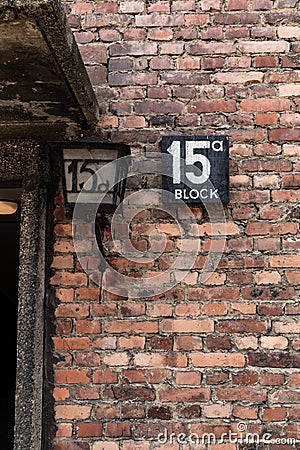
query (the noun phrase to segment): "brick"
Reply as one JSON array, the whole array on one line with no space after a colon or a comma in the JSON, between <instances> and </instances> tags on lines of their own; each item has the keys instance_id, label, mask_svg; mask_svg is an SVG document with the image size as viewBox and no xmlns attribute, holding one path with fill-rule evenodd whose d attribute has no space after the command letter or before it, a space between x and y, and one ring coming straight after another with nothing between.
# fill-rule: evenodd
<instances>
[{"instance_id":1,"label":"brick","mask_svg":"<svg viewBox=\"0 0 300 450\"><path fill-rule=\"evenodd\" d=\"M299 126L300 124L300 114L298 113L288 113L286 114L281 114L280 119L280 124L284 126Z\"/></svg>"},{"instance_id":2,"label":"brick","mask_svg":"<svg viewBox=\"0 0 300 450\"><path fill-rule=\"evenodd\" d=\"M205 101L201 101L191 102L188 106L188 113L199 113L220 112L235 112L236 110L236 102L232 100L207 100Z\"/></svg>"},{"instance_id":3,"label":"brick","mask_svg":"<svg viewBox=\"0 0 300 450\"><path fill-rule=\"evenodd\" d=\"M68 288L70 289L60 288L55 289L56 297L59 301L68 303L73 302L74 298L74 289Z\"/></svg>"},{"instance_id":4,"label":"brick","mask_svg":"<svg viewBox=\"0 0 300 450\"><path fill-rule=\"evenodd\" d=\"M300 256L288 255L290 256L274 256L270 257L270 267L280 267L278 268L287 267L300 267Z\"/></svg>"},{"instance_id":5,"label":"brick","mask_svg":"<svg viewBox=\"0 0 300 450\"><path fill-rule=\"evenodd\" d=\"M67 405L56 405L55 410L56 414L55 415L56 419L65 419L70 420L87 419L90 417L91 409L93 409L89 406Z\"/></svg>"},{"instance_id":6,"label":"brick","mask_svg":"<svg viewBox=\"0 0 300 450\"><path fill-rule=\"evenodd\" d=\"M300 85L298 84L282 84L284 85L279 85L279 96L282 97L286 97L299 96L300 94Z\"/></svg>"},{"instance_id":7,"label":"brick","mask_svg":"<svg viewBox=\"0 0 300 450\"><path fill-rule=\"evenodd\" d=\"M135 105L135 110L137 114L153 114L157 113L162 114L179 114L183 112L184 106L183 102L175 101L170 101L156 102L148 100L143 102L137 102Z\"/></svg>"},{"instance_id":8,"label":"brick","mask_svg":"<svg viewBox=\"0 0 300 450\"><path fill-rule=\"evenodd\" d=\"M245 365L245 359L244 355L240 354L220 353L195 353L190 356L192 362L194 366L199 367L215 367L219 366L242 367Z\"/></svg>"},{"instance_id":9,"label":"brick","mask_svg":"<svg viewBox=\"0 0 300 450\"><path fill-rule=\"evenodd\" d=\"M125 386L117 387L113 387L113 390L115 398L122 401L132 400L145 402L146 401L153 401L155 398L155 394L154 390L148 387L135 386L131 386L123 385Z\"/></svg>"},{"instance_id":10,"label":"brick","mask_svg":"<svg viewBox=\"0 0 300 450\"><path fill-rule=\"evenodd\" d=\"M284 421L286 416L286 408L265 408L263 411L263 420L268 421L274 422L280 421Z\"/></svg>"},{"instance_id":11,"label":"brick","mask_svg":"<svg viewBox=\"0 0 300 450\"><path fill-rule=\"evenodd\" d=\"M99 321L95 320L77 320L76 323L76 332L80 334L97 334L101 332L101 324Z\"/></svg>"},{"instance_id":12,"label":"brick","mask_svg":"<svg viewBox=\"0 0 300 450\"><path fill-rule=\"evenodd\" d=\"M121 56L132 55L136 56L143 55L157 55L157 44L153 43L145 42L129 42L127 43L115 43L110 46L109 51L111 56Z\"/></svg>"},{"instance_id":13,"label":"brick","mask_svg":"<svg viewBox=\"0 0 300 450\"><path fill-rule=\"evenodd\" d=\"M236 336L235 341L237 348L242 349L240 350L247 349L252 349L254 350L258 348L258 338L257 338L253 336L249 336L245 337L237 337Z\"/></svg>"},{"instance_id":14,"label":"brick","mask_svg":"<svg viewBox=\"0 0 300 450\"><path fill-rule=\"evenodd\" d=\"M270 0L254 0L253 3L253 10L265 10L267 11L272 9L273 7L273 2Z\"/></svg>"},{"instance_id":15,"label":"brick","mask_svg":"<svg viewBox=\"0 0 300 450\"><path fill-rule=\"evenodd\" d=\"M175 340L175 349L182 350L201 350L203 346L202 343L202 338L198 337L186 336L177 336Z\"/></svg>"},{"instance_id":16,"label":"brick","mask_svg":"<svg viewBox=\"0 0 300 450\"><path fill-rule=\"evenodd\" d=\"M209 385L217 385L226 383L229 379L229 375L227 372L221 371L216 371L211 371L206 374L206 383Z\"/></svg>"},{"instance_id":17,"label":"brick","mask_svg":"<svg viewBox=\"0 0 300 450\"><path fill-rule=\"evenodd\" d=\"M120 2L120 7L119 5L120 11L120 12L125 13L139 13L144 11L144 2L140 1L123 1L125 2Z\"/></svg>"},{"instance_id":18,"label":"brick","mask_svg":"<svg viewBox=\"0 0 300 450\"><path fill-rule=\"evenodd\" d=\"M228 401L249 402L249 399L251 399L251 403L260 403L266 401L266 390L262 389L245 387L235 387L231 388L216 388L216 399L223 401Z\"/></svg>"},{"instance_id":19,"label":"brick","mask_svg":"<svg viewBox=\"0 0 300 450\"><path fill-rule=\"evenodd\" d=\"M257 419L258 415L258 408L256 407L248 407L244 406L236 405L234 406L233 407L233 415L238 418L241 419Z\"/></svg>"},{"instance_id":20,"label":"brick","mask_svg":"<svg viewBox=\"0 0 300 450\"><path fill-rule=\"evenodd\" d=\"M228 133L232 140L237 141L243 142L254 141L259 142L264 140L265 136L264 130L262 129L257 129L252 130L229 130Z\"/></svg>"},{"instance_id":21,"label":"brick","mask_svg":"<svg viewBox=\"0 0 300 450\"><path fill-rule=\"evenodd\" d=\"M82 437L98 437L102 436L103 432L103 427L102 423L86 422L78 422L77 427L77 435L79 438Z\"/></svg>"},{"instance_id":22,"label":"brick","mask_svg":"<svg viewBox=\"0 0 300 450\"><path fill-rule=\"evenodd\" d=\"M274 56L258 56L254 58L254 66L258 68L273 68L278 66L278 58Z\"/></svg>"},{"instance_id":23,"label":"brick","mask_svg":"<svg viewBox=\"0 0 300 450\"><path fill-rule=\"evenodd\" d=\"M106 64L107 62L107 53L105 44L97 43L89 43L89 45L87 45L79 46L79 50L83 60L85 64Z\"/></svg>"},{"instance_id":24,"label":"brick","mask_svg":"<svg viewBox=\"0 0 300 450\"><path fill-rule=\"evenodd\" d=\"M172 350L173 348L173 340L172 336L163 337L157 336L152 336L152 337L148 339L148 349L151 350Z\"/></svg>"},{"instance_id":25,"label":"brick","mask_svg":"<svg viewBox=\"0 0 300 450\"><path fill-rule=\"evenodd\" d=\"M172 11L193 11L196 9L196 5L194 0L189 0L185 1L181 0L176 0L172 2Z\"/></svg>"},{"instance_id":26,"label":"brick","mask_svg":"<svg viewBox=\"0 0 300 450\"><path fill-rule=\"evenodd\" d=\"M278 36L279 38L288 39L294 38L299 39L300 37L300 28L297 26L286 26L282 25L278 27Z\"/></svg>"},{"instance_id":27,"label":"brick","mask_svg":"<svg viewBox=\"0 0 300 450\"><path fill-rule=\"evenodd\" d=\"M137 27L173 27L180 26L184 25L184 14L174 14L170 15L166 14L158 14L154 13L147 15L137 15L135 21Z\"/></svg>"},{"instance_id":28,"label":"brick","mask_svg":"<svg viewBox=\"0 0 300 450\"><path fill-rule=\"evenodd\" d=\"M298 202L300 197L299 190L294 190L290 189L290 190L281 191L279 190L273 191L272 197L275 202Z\"/></svg>"},{"instance_id":29,"label":"brick","mask_svg":"<svg viewBox=\"0 0 300 450\"><path fill-rule=\"evenodd\" d=\"M283 144L283 155L286 156L299 156L300 154L300 146L295 145L291 144Z\"/></svg>"},{"instance_id":30,"label":"brick","mask_svg":"<svg viewBox=\"0 0 300 450\"><path fill-rule=\"evenodd\" d=\"M205 340L206 347L210 350L230 350L231 348L231 341L229 336L208 336ZM196 347L195 350L197 349Z\"/></svg>"},{"instance_id":31,"label":"brick","mask_svg":"<svg viewBox=\"0 0 300 450\"><path fill-rule=\"evenodd\" d=\"M257 285L264 284L279 284L281 281L281 275L276 271L268 272L270 271L259 272L255 277Z\"/></svg>"},{"instance_id":32,"label":"brick","mask_svg":"<svg viewBox=\"0 0 300 450\"><path fill-rule=\"evenodd\" d=\"M158 396L159 400L163 403L168 402L204 402L209 401L210 397L210 389L206 388L189 388L181 387L179 388L162 388L158 390Z\"/></svg>"},{"instance_id":33,"label":"brick","mask_svg":"<svg viewBox=\"0 0 300 450\"><path fill-rule=\"evenodd\" d=\"M265 336L261 338L261 345L263 348L274 349L286 349L288 346L288 339L284 337L276 336Z\"/></svg>"},{"instance_id":34,"label":"brick","mask_svg":"<svg viewBox=\"0 0 300 450\"><path fill-rule=\"evenodd\" d=\"M286 128L276 128L269 131L269 137L270 141L278 142L283 141L300 141L300 128L292 128L294 129Z\"/></svg>"},{"instance_id":35,"label":"brick","mask_svg":"<svg viewBox=\"0 0 300 450\"><path fill-rule=\"evenodd\" d=\"M275 373L265 372L266 373L261 373L260 379L260 383L261 385L272 386L280 386L284 385L285 381L285 377L284 374L279 373Z\"/></svg>"},{"instance_id":36,"label":"brick","mask_svg":"<svg viewBox=\"0 0 300 450\"><path fill-rule=\"evenodd\" d=\"M156 321L147 321L125 320L117 320L111 321L105 323L105 331L111 333L131 333L135 334L140 333L156 333L158 330L158 325Z\"/></svg>"},{"instance_id":37,"label":"brick","mask_svg":"<svg viewBox=\"0 0 300 450\"><path fill-rule=\"evenodd\" d=\"M204 11L218 11L221 9L220 0L201 0L201 9Z\"/></svg>"},{"instance_id":38,"label":"brick","mask_svg":"<svg viewBox=\"0 0 300 450\"><path fill-rule=\"evenodd\" d=\"M158 29L154 29L149 31L149 37L151 40L164 41L172 40L173 36L173 32L171 30L165 29L160 30Z\"/></svg>"},{"instance_id":39,"label":"brick","mask_svg":"<svg viewBox=\"0 0 300 450\"><path fill-rule=\"evenodd\" d=\"M242 84L262 83L264 78L264 73L262 72L244 72L246 73L237 72L223 73L225 72L217 73L216 75L212 76L212 82L222 84L236 84L237 81Z\"/></svg>"},{"instance_id":40,"label":"brick","mask_svg":"<svg viewBox=\"0 0 300 450\"><path fill-rule=\"evenodd\" d=\"M106 42L111 42L118 41L120 38L120 34L117 30L113 30L103 29L99 31L99 36L101 41Z\"/></svg>"},{"instance_id":41,"label":"brick","mask_svg":"<svg viewBox=\"0 0 300 450\"><path fill-rule=\"evenodd\" d=\"M83 318L88 316L89 314L89 305L62 303L56 308L55 315L57 317L66 317Z\"/></svg>"},{"instance_id":42,"label":"brick","mask_svg":"<svg viewBox=\"0 0 300 450\"><path fill-rule=\"evenodd\" d=\"M191 231L190 232L191 234L195 234L197 236L218 236L222 235L227 236L235 235L240 233L240 228L236 224L232 222L228 222L222 223L215 222L213 223L206 223L192 227Z\"/></svg>"},{"instance_id":43,"label":"brick","mask_svg":"<svg viewBox=\"0 0 300 450\"><path fill-rule=\"evenodd\" d=\"M239 314L246 315L251 314L256 314L256 306L255 304L241 303L232 303L231 310L233 314Z\"/></svg>"},{"instance_id":44,"label":"brick","mask_svg":"<svg viewBox=\"0 0 300 450\"><path fill-rule=\"evenodd\" d=\"M192 371L188 372L184 371L186 372L177 372L176 377L176 383L180 385L197 385L201 384L201 374L198 372Z\"/></svg>"},{"instance_id":45,"label":"brick","mask_svg":"<svg viewBox=\"0 0 300 450\"><path fill-rule=\"evenodd\" d=\"M257 249L260 251L267 251L271 250L274 251L279 251L281 247L281 245L280 238L274 238L276 237L272 238L260 238L256 239Z\"/></svg>"},{"instance_id":46,"label":"brick","mask_svg":"<svg viewBox=\"0 0 300 450\"><path fill-rule=\"evenodd\" d=\"M205 405L202 410L205 417L210 418L229 418L231 415L232 406L230 405L219 405L215 404L217 405Z\"/></svg>"},{"instance_id":47,"label":"brick","mask_svg":"<svg viewBox=\"0 0 300 450\"><path fill-rule=\"evenodd\" d=\"M234 288L228 287L211 287L207 288L188 288L188 299L192 301L195 300L201 301L206 300L204 301L213 300L238 300L240 293L238 288L232 287Z\"/></svg>"},{"instance_id":48,"label":"brick","mask_svg":"<svg viewBox=\"0 0 300 450\"><path fill-rule=\"evenodd\" d=\"M242 371L232 375L232 384L237 385L253 385L257 384L259 380L259 376L256 372L248 371Z\"/></svg>"},{"instance_id":49,"label":"brick","mask_svg":"<svg viewBox=\"0 0 300 450\"><path fill-rule=\"evenodd\" d=\"M109 437L131 437L130 422L108 422L106 426L106 436Z\"/></svg>"},{"instance_id":50,"label":"brick","mask_svg":"<svg viewBox=\"0 0 300 450\"><path fill-rule=\"evenodd\" d=\"M288 271L287 273L286 271L286 276L289 283L298 285L300 281L300 271Z\"/></svg>"},{"instance_id":51,"label":"brick","mask_svg":"<svg viewBox=\"0 0 300 450\"><path fill-rule=\"evenodd\" d=\"M93 450L119 450L119 446L118 443L111 441L103 441L99 442L95 442L93 445Z\"/></svg>"},{"instance_id":52,"label":"brick","mask_svg":"<svg viewBox=\"0 0 300 450\"><path fill-rule=\"evenodd\" d=\"M117 383L118 379L118 374L110 369L99 369L95 371L93 375L93 383L98 384Z\"/></svg>"},{"instance_id":53,"label":"brick","mask_svg":"<svg viewBox=\"0 0 300 450\"><path fill-rule=\"evenodd\" d=\"M104 356L103 361L107 366L124 366L128 364L129 362L129 357L127 353L123 352L118 352L120 353L107 354Z\"/></svg>"},{"instance_id":54,"label":"brick","mask_svg":"<svg viewBox=\"0 0 300 450\"><path fill-rule=\"evenodd\" d=\"M55 371L55 382L59 384L70 384L89 383L90 379L87 375L87 369L61 369Z\"/></svg>"},{"instance_id":55,"label":"brick","mask_svg":"<svg viewBox=\"0 0 300 450\"><path fill-rule=\"evenodd\" d=\"M239 0L228 0L227 4L227 8L229 11L238 10L247 10L248 4L247 0L237 1Z\"/></svg>"},{"instance_id":56,"label":"brick","mask_svg":"<svg viewBox=\"0 0 300 450\"><path fill-rule=\"evenodd\" d=\"M290 385L293 386L300 386L300 374L298 373L294 373L289 376L290 381Z\"/></svg>"},{"instance_id":57,"label":"brick","mask_svg":"<svg viewBox=\"0 0 300 450\"><path fill-rule=\"evenodd\" d=\"M189 85L193 86L198 85L205 85L209 82L209 78L207 74L204 74L200 72L194 71L175 71L171 72L163 72L160 76L162 83L167 84L184 86L182 85Z\"/></svg>"},{"instance_id":58,"label":"brick","mask_svg":"<svg viewBox=\"0 0 300 450\"><path fill-rule=\"evenodd\" d=\"M257 113L255 116L255 123L258 125L263 126L272 125L276 125L277 123L277 114L273 113Z\"/></svg>"},{"instance_id":59,"label":"brick","mask_svg":"<svg viewBox=\"0 0 300 450\"><path fill-rule=\"evenodd\" d=\"M266 321L260 321L252 319L237 319L239 320L231 321L233 320L220 321L218 325L218 331L221 333L265 333L269 327L269 323Z\"/></svg>"},{"instance_id":60,"label":"brick","mask_svg":"<svg viewBox=\"0 0 300 450\"><path fill-rule=\"evenodd\" d=\"M172 367L186 367L187 363L187 359L185 355L174 353L175 354L150 353L144 354L146 353L137 353L134 357L134 364L138 366L145 367L159 367L157 366L165 367L163 366Z\"/></svg>"},{"instance_id":61,"label":"brick","mask_svg":"<svg viewBox=\"0 0 300 450\"><path fill-rule=\"evenodd\" d=\"M300 403L300 392L299 390L295 390L289 389L290 390L285 390L281 389L283 390L277 390L274 393L270 394L270 404L286 404L292 403L296 404Z\"/></svg>"},{"instance_id":62,"label":"brick","mask_svg":"<svg viewBox=\"0 0 300 450\"><path fill-rule=\"evenodd\" d=\"M135 73L112 73L108 75L108 81L109 85L114 86L125 86L146 85L144 86L151 85L157 85L157 75L154 73Z\"/></svg>"},{"instance_id":63,"label":"brick","mask_svg":"<svg viewBox=\"0 0 300 450\"><path fill-rule=\"evenodd\" d=\"M187 26L202 26L207 25L207 24L209 20L209 15L207 14L187 14L185 17L185 21Z\"/></svg>"},{"instance_id":64,"label":"brick","mask_svg":"<svg viewBox=\"0 0 300 450\"><path fill-rule=\"evenodd\" d=\"M208 303L205 305L203 305L202 309L202 313L206 315L213 316L223 316L227 314L227 305L222 304L218 303Z\"/></svg>"},{"instance_id":65,"label":"brick","mask_svg":"<svg viewBox=\"0 0 300 450\"><path fill-rule=\"evenodd\" d=\"M50 281L52 285L65 286L87 286L87 275L82 273L59 272L58 273L57 271L53 277L52 277Z\"/></svg>"},{"instance_id":66,"label":"brick","mask_svg":"<svg viewBox=\"0 0 300 450\"><path fill-rule=\"evenodd\" d=\"M124 369L122 372L122 380L126 383L142 383L146 382L146 371L144 370L128 369Z\"/></svg>"},{"instance_id":67,"label":"brick","mask_svg":"<svg viewBox=\"0 0 300 450\"><path fill-rule=\"evenodd\" d=\"M87 66L87 72L90 80L93 86L97 86L105 84L107 80L107 71L106 67L102 66Z\"/></svg>"},{"instance_id":68,"label":"brick","mask_svg":"<svg viewBox=\"0 0 300 450\"><path fill-rule=\"evenodd\" d=\"M239 45L240 51L243 53L249 53L253 54L258 53L288 53L289 51L290 44L288 42L284 41L270 41L262 42L264 41L259 42L253 41L244 41L246 42L241 42Z\"/></svg>"},{"instance_id":69,"label":"brick","mask_svg":"<svg viewBox=\"0 0 300 450\"><path fill-rule=\"evenodd\" d=\"M280 111L285 111L290 109L290 104L289 100L283 99L266 99L252 100L246 99L248 100L242 100L241 103L241 109L242 111L251 112L259 112Z\"/></svg>"},{"instance_id":70,"label":"brick","mask_svg":"<svg viewBox=\"0 0 300 450\"><path fill-rule=\"evenodd\" d=\"M135 336L134 336L126 338L127 337L121 337L119 338L119 342L120 348L131 349L136 349L134 348L140 349L144 348L145 344L145 338L143 337Z\"/></svg>"},{"instance_id":71,"label":"brick","mask_svg":"<svg viewBox=\"0 0 300 450\"><path fill-rule=\"evenodd\" d=\"M126 128L145 128L146 124L146 121L144 117L140 116L130 116L123 119L123 126Z\"/></svg>"},{"instance_id":72,"label":"brick","mask_svg":"<svg viewBox=\"0 0 300 450\"><path fill-rule=\"evenodd\" d=\"M61 401L65 400L70 397L70 393L69 389L65 388L54 388L53 392L53 396L56 402L57 401Z\"/></svg>"},{"instance_id":73,"label":"brick","mask_svg":"<svg viewBox=\"0 0 300 450\"><path fill-rule=\"evenodd\" d=\"M177 61L177 66L179 70L185 70L196 69L200 69L200 58L190 57L188 58L179 58Z\"/></svg>"},{"instance_id":74,"label":"brick","mask_svg":"<svg viewBox=\"0 0 300 450\"><path fill-rule=\"evenodd\" d=\"M78 2L73 4L72 5L71 10L71 14L77 15L91 13L92 11L92 5L87 2Z\"/></svg>"},{"instance_id":75,"label":"brick","mask_svg":"<svg viewBox=\"0 0 300 450\"><path fill-rule=\"evenodd\" d=\"M246 13L242 12L244 13L236 13L226 14L228 13L215 14L215 18L214 19L215 23L219 24L228 25L236 25L237 23L245 25L248 24L253 24L253 25L260 22L260 19L259 14L255 13Z\"/></svg>"},{"instance_id":76,"label":"brick","mask_svg":"<svg viewBox=\"0 0 300 450\"><path fill-rule=\"evenodd\" d=\"M113 2L105 1L99 1L95 6L95 10L96 12L105 13L117 13L118 9L117 3L112 1Z\"/></svg>"},{"instance_id":77,"label":"brick","mask_svg":"<svg viewBox=\"0 0 300 450\"><path fill-rule=\"evenodd\" d=\"M296 321L292 321L290 322L287 321L283 322L275 322L274 321L273 326L275 333L286 334L299 333L300 331L300 322Z\"/></svg>"},{"instance_id":78,"label":"brick","mask_svg":"<svg viewBox=\"0 0 300 450\"><path fill-rule=\"evenodd\" d=\"M71 437L73 432L72 425L71 423L58 423L57 425L56 438Z\"/></svg>"},{"instance_id":79,"label":"brick","mask_svg":"<svg viewBox=\"0 0 300 450\"><path fill-rule=\"evenodd\" d=\"M249 353L248 356L249 365L257 367L285 368L300 368L300 359L298 354L291 354L287 352L271 352L269 351L265 353L261 352L262 353Z\"/></svg>"},{"instance_id":80,"label":"brick","mask_svg":"<svg viewBox=\"0 0 300 450\"><path fill-rule=\"evenodd\" d=\"M125 30L124 29L123 37L125 41L141 41L145 40L146 36L146 30L138 28L130 28Z\"/></svg>"},{"instance_id":81,"label":"brick","mask_svg":"<svg viewBox=\"0 0 300 450\"><path fill-rule=\"evenodd\" d=\"M79 350L88 349L90 345L90 339L87 337L71 337L69 338L65 337L63 338L53 337L54 345L56 350Z\"/></svg>"},{"instance_id":82,"label":"brick","mask_svg":"<svg viewBox=\"0 0 300 450\"><path fill-rule=\"evenodd\" d=\"M85 387L81 386L83 387L76 387L75 390L75 398L81 400L95 400L100 398L99 391L98 387Z\"/></svg>"},{"instance_id":83,"label":"brick","mask_svg":"<svg viewBox=\"0 0 300 450\"><path fill-rule=\"evenodd\" d=\"M209 320L201 320L179 319L165 319L161 321L161 331L165 332L186 333L201 333L210 332L214 330L214 326L213 321Z\"/></svg>"},{"instance_id":84,"label":"brick","mask_svg":"<svg viewBox=\"0 0 300 450\"><path fill-rule=\"evenodd\" d=\"M225 65L225 59L221 57L216 57L212 58L206 57L207 58L202 58L202 69L205 70L210 70L223 68Z\"/></svg>"},{"instance_id":85,"label":"brick","mask_svg":"<svg viewBox=\"0 0 300 450\"><path fill-rule=\"evenodd\" d=\"M208 29L203 29L205 30L201 31L201 39L204 40L221 40L223 36L223 31L221 27L212 27Z\"/></svg>"},{"instance_id":86,"label":"brick","mask_svg":"<svg viewBox=\"0 0 300 450\"><path fill-rule=\"evenodd\" d=\"M291 187L299 187L300 185L300 174L287 174L282 176L282 187L286 188Z\"/></svg>"},{"instance_id":87,"label":"brick","mask_svg":"<svg viewBox=\"0 0 300 450\"><path fill-rule=\"evenodd\" d=\"M291 222L283 223L279 223L275 224L264 221L260 222L249 222L247 226L245 231L248 235L252 236L259 235L275 235L296 234L297 232L297 228L295 223ZM281 267L279 266L270 266L273 267ZM287 263L289 259L288 257Z\"/></svg>"},{"instance_id":88,"label":"brick","mask_svg":"<svg viewBox=\"0 0 300 450\"><path fill-rule=\"evenodd\" d=\"M257 299L264 300L268 300L272 299L278 301L278 300L293 299L295 294L294 288L289 287L285 288L281 288L277 287L272 288L262 287L264 286L256 288L250 287L242 288L242 297L246 300L252 300Z\"/></svg>"},{"instance_id":89,"label":"brick","mask_svg":"<svg viewBox=\"0 0 300 450\"><path fill-rule=\"evenodd\" d=\"M189 44L187 47L187 53L191 54L192 55L221 55L219 54L227 55L235 52L236 49L234 44L229 42L219 43L212 42L210 43L205 43Z\"/></svg>"}]
</instances>

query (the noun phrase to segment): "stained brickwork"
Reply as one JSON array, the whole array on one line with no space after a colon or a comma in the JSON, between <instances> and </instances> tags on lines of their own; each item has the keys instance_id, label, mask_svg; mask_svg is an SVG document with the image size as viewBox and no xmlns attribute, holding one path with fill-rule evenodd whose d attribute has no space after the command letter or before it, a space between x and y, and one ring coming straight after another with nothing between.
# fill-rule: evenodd
<instances>
[{"instance_id":1,"label":"stained brickwork","mask_svg":"<svg viewBox=\"0 0 300 450\"><path fill-rule=\"evenodd\" d=\"M54 342L56 356L54 397L57 429L55 450L212 449L231 450L254 447L244 444L213 442L198 446L178 443L178 435L213 433L220 440L222 433L239 432L242 421L250 433L288 439L300 437L300 350L299 293L300 269L299 245L300 189L300 53L299 2L295 0L237 0L167 1L133 1L65 2L65 9L101 107L98 135L113 142L130 144L133 156L151 165L159 163L161 136L167 134L227 134L230 138L231 201L226 208L226 247L217 269L210 279L201 284L199 276L213 235L205 210L194 208L198 231L190 236L191 253L200 244L199 255L185 280L163 294L147 298L119 296L103 291L91 282L78 263L72 240L71 218L65 210L61 191L57 197L55 215L55 239L52 285L58 301ZM132 244L143 251L164 233L166 237L165 253L150 263L140 264L118 255L107 230L104 238L107 260L118 270L136 277L163 273L178 254L180 243L178 226L163 212L156 209L148 195L147 209L134 218L132 229ZM159 176L150 175L128 180L127 193L159 186ZM177 435L173 443L159 444L157 436L165 431ZM270 450L299 448L290 441L287 445L283 440L269 444ZM175 218L185 221L180 208Z\"/></svg>"}]
</instances>

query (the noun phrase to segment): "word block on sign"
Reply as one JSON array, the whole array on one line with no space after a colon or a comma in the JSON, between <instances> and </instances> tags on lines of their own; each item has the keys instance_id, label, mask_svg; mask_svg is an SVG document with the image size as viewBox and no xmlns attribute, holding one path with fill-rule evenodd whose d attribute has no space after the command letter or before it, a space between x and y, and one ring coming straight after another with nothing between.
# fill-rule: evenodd
<instances>
[{"instance_id":1,"label":"word block on sign","mask_svg":"<svg viewBox=\"0 0 300 450\"><path fill-rule=\"evenodd\" d=\"M175 203L181 201L188 203L211 203L220 201L224 203L229 202L229 140L227 136L164 136L162 139L162 153L163 175L162 179L163 199L164 203Z\"/></svg>"}]
</instances>

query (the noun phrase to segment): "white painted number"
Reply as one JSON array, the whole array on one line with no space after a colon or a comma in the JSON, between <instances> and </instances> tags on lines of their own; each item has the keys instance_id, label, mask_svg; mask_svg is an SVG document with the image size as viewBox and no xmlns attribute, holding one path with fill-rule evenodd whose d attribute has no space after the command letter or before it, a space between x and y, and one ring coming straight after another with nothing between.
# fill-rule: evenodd
<instances>
[{"instance_id":1,"label":"white painted number","mask_svg":"<svg viewBox=\"0 0 300 450\"><path fill-rule=\"evenodd\" d=\"M210 162L207 157L201 154L194 153L197 148L203 148L200 144L206 144L205 140L201 142L191 141L186 141L186 161L187 165L193 165L199 162L202 166L202 173L200 176L196 175L192 172L186 172L186 176L192 183L197 184L202 184L206 182L209 178L211 171L211 166Z\"/></svg>"},{"instance_id":2,"label":"white painted number","mask_svg":"<svg viewBox=\"0 0 300 450\"><path fill-rule=\"evenodd\" d=\"M185 161L187 166L193 166L197 163L200 163L202 167L202 171L201 175L196 175L190 171L185 171L185 174L189 181L195 184L203 184L209 179L211 171L211 165L209 159L204 155L195 153L196 149L210 148L210 141L186 141L186 157ZM173 141L171 145L167 150L173 157L173 184L180 184L181 182L180 152L180 141Z\"/></svg>"},{"instance_id":3,"label":"white painted number","mask_svg":"<svg viewBox=\"0 0 300 450\"><path fill-rule=\"evenodd\" d=\"M180 184L181 180L180 161L180 141L173 141L171 145L167 150L173 157L173 184Z\"/></svg>"}]
</instances>

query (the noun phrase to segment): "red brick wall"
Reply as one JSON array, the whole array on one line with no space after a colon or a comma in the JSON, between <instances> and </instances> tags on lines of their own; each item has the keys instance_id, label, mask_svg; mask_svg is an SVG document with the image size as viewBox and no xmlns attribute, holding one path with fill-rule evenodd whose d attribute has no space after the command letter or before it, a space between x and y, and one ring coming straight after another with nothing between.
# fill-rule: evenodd
<instances>
[{"instance_id":1,"label":"red brick wall","mask_svg":"<svg viewBox=\"0 0 300 450\"><path fill-rule=\"evenodd\" d=\"M250 433L270 433L273 439L300 437L300 343L299 300L300 259L299 255L300 179L300 55L300 17L297 0L239 0L165 1L157 2L133 1L65 2L68 17L101 106L98 135L113 142L129 143L134 157L147 159L148 152L156 152L159 161L161 136L168 134L226 134L230 136L231 176L231 201L225 211L228 224L225 252L215 273L205 284L199 282L202 264L201 255L207 251L211 239L205 211L195 208L201 247L197 261L187 278L167 293L150 298L125 298L103 292L99 303L99 290L81 269L73 248L71 222L65 213L61 194L57 198L52 287L57 295L55 350L58 361L55 367L55 407L57 430L55 450L134 450L194 448L175 443L162 445L156 441L157 435L167 429L169 434L214 433L217 437L237 431L244 421ZM133 240L140 249L147 248L150 231L164 231L167 236L166 254L146 267L128 262L115 253L109 232L106 233L106 256L115 267L136 276L162 272L178 252L178 230L166 215L156 210L151 206L136 218L132 226ZM159 186L159 178L151 175L128 181L128 191ZM238 444L215 442L197 448L233 450L239 448ZM298 448L281 442L271 444L270 450ZM157 161L151 154L150 166Z\"/></svg>"}]
</instances>

